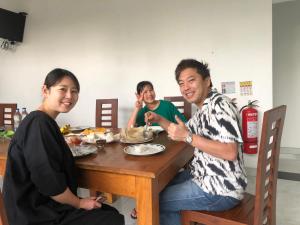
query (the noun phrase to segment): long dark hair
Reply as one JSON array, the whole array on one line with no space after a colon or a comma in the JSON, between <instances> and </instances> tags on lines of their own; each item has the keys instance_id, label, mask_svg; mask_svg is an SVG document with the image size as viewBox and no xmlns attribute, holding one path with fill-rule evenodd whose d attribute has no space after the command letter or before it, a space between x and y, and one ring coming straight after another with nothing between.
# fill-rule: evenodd
<instances>
[{"instance_id":1,"label":"long dark hair","mask_svg":"<svg viewBox=\"0 0 300 225\"><path fill-rule=\"evenodd\" d=\"M48 73L45 79L44 84L47 88L48 89L53 86L57 83L61 81L64 77L68 77L74 82L78 92L80 91L80 85L78 80L75 75L71 72L67 70L59 68L55 68L57 69L54 69Z\"/></svg>"}]
</instances>

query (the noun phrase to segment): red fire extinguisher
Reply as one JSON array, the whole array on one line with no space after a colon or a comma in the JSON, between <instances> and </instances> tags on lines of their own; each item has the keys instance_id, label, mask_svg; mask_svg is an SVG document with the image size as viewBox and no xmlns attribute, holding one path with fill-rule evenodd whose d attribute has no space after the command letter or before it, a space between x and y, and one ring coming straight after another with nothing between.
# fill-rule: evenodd
<instances>
[{"instance_id":1,"label":"red fire extinguisher","mask_svg":"<svg viewBox=\"0 0 300 225\"><path fill-rule=\"evenodd\" d=\"M255 154L257 153L258 145L258 111L253 107L258 107L258 105L253 104L257 102L257 100L253 100L255 101L249 101L247 105L243 106L240 111L241 113L242 111L242 127L243 147L243 151L248 154Z\"/></svg>"}]
</instances>

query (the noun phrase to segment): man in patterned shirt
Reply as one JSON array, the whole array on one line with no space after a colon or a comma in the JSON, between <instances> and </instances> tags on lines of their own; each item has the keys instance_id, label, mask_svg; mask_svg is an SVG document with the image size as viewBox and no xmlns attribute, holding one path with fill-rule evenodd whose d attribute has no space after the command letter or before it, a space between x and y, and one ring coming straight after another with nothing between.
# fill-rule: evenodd
<instances>
[{"instance_id":1,"label":"man in patterned shirt","mask_svg":"<svg viewBox=\"0 0 300 225\"><path fill-rule=\"evenodd\" d=\"M194 147L194 157L190 165L190 170L185 170L177 175L160 194L160 225L180 225L180 210L197 210L220 211L229 209L237 205L242 198L247 185L247 181L240 146L242 142L238 119L239 115L235 105L231 103L230 99L214 90L212 90L212 84L208 65L193 59L185 59L180 62L175 71L176 79L179 85L181 93L186 100L197 105L197 111L189 121L185 124L178 118L176 118L178 124L173 123L154 113L150 113L145 120L150 123L157 122L168 132L168 136L173 140L186 142Z\"/></svg>"}]
</instances>

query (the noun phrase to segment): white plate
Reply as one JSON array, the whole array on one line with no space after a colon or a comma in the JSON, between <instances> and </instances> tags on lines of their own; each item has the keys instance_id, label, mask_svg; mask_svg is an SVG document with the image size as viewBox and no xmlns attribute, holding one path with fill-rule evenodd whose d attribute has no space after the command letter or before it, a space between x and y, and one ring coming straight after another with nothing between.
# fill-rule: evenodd
<instances>
[{"instance_id":1,"label":"white plate","mask_svg":"<svg viewBox=\"0 0 300 225\"><path fill-rule=\"evenodd\" d=\"M82 137L81 140L86 143L91 144L96 144L96 141L99 140L100 140L100 138L94 139L89 139L86 137Z\"/></svg>"},{"instance_id":2,"label":"white plate","mask_svg":"<svg viewBox=\"0 0 300 225\"><path fill-rule=\"evenodd\" d=\"M120 142L124 143L133 144L137 144L149 142L153 140L153 137L149 137L151 138L146 138L143 140L139 141L127 140L122 138L121 137Z\"/></svg>"},{"instance_id":3,"label":"white plate","mask_svg":"<svg viewBox=\"0 0 300 225\"><path fill-rule=\"evenodd\" d=\"M159 133L165 130L160 126L151 126L147 128L152 131L153 131L153 132L158 134Z\"/></svg>"},{"instance_id":4,"label":"white plate","mask_svg":"<svg viewBox=\"0 0 300 225\"><path fill-rule=\"evenodd\" d=\"M102 135L103 134L99 135L97 134L93 137L95 138L90 138L86 136L82 136L81 139L82 141L90 144L96 144L97 139L98 140L105 139L105 135L104 134Z\"/></svg>"},{"instance_id":5,"label":"white plate","mask_svg":"<svg viewBox=\"0 0 300 225\"><path fill-rule=\"evenodd\" d=\"M73 147L70 147L70 149L72 153L73 157L78 157L87 155L97 152L97 147L92 145L77 145Z\"/></svg>"},{"instance_id":6,"label":"white plate","mask_svg":"<svg viewBox=\"0 0 300 225\"><path fill-rule=\"evenodd\" d=\"M144 156L156 154L161 152L165 150L165 146L158 144L136 144L138 145L134 145L128 146L124 148L124 152L131 155L140 156Z\"/></svg>"},{"instance_id":7,"label":"white plate","mask_svg":"<svg viewBox=\"0 0 300 225\"><path fill-rule=\"evenodd\" d=\"M99 135L97 133L96 138L91 139L86 136L82 136L81 139L84 142L91 144L96 144L96 141L99 140L103 139L107 142L105 143L110 143L115 141L119 141L120 137L120 134L117 134L108 136L107 134Z\"/></svg>"},{"instance_id":8,"label":"white plate","mask_svg":"<svg viewBox=\"0 0 300 225\"><path fill-rule=\"evenodd\" d=\"M71 127L69 128L70 132L80 132L91 127L87 126L78 126L76 127Z\"/></svg>"}]
</instances>

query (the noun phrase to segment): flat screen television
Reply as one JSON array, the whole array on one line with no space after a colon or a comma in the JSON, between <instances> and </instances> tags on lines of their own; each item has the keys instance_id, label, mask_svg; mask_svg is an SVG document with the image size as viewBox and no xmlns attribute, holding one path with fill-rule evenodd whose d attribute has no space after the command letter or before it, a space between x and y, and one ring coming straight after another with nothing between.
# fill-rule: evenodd
<instances>
[{"instance_id":1,"label":"flat screen television","mask_svg":"<svg viewBox=\"0 0 300 225\"><path fill-rule=\"evenodd\" d=\"M8 39L10 41L22 42L23 38L25 24L26 16L28 14L21 12L23 13L17 13L13 12L0 8L0 37L4 39Z\"/></svg>"}]
</instances>

